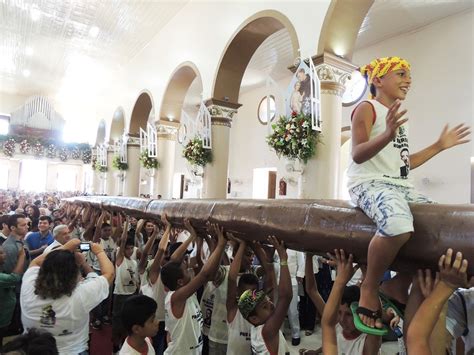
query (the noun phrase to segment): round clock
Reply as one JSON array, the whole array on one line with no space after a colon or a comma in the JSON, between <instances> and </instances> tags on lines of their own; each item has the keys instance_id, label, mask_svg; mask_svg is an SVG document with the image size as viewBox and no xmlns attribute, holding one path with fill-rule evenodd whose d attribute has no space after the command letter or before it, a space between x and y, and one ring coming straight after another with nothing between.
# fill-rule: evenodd
<instances>
[{"instance_id":1,"label":"round clock","mask_svg":"<svg viewBox=\"0 0 474 355\"><path fill-rule=\"evenodd\" d=\"M352 106L360 100L364 94L367 88L367 84L366 80L359 71L355 71L351 74L351 78L346 81L345 86L346 88L342 100L343 106Z\"/></svg>"}]
</instances>

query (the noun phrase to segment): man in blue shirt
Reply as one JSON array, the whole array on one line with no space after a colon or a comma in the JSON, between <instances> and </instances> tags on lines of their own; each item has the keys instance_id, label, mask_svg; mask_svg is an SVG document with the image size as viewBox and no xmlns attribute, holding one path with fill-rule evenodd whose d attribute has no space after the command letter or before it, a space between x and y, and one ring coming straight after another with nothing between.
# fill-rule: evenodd
<instances>
[{"instance_id":1,"label":"man in blue shirt","mask_svg":"<svg viewBox=\"0 0 474 355\"><path fill-rule=\"evenodd\" d=\"M26 239L26 243L32 260L33 259L42 254L45 249L49 245L54 242L54 238L51 233L50 229L52 222L51 217L47 216L40 216L38 226L39 231L31 233Z\"/></svg>"}]
</instances>

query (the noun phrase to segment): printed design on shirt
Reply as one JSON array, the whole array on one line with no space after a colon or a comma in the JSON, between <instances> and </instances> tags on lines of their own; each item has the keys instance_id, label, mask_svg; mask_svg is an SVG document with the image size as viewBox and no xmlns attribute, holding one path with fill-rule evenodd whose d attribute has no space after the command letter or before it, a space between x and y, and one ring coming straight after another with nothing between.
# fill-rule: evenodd
<instances>
[{"instance_id":1,"label":"printed design on shirt","mask_svg":"<svg viewBox=\"0 0 474 355\"><path fill-rule=\"evenodd\" d=\"M110 245L106 245L103 249L109 259L109 260L113 261L113 257L115 249L116 248L111 247Z\"/></svg>"},{"instance_id":2,"label":"printed design on shirt","mask_svg":"<svg viewBox=\"0 0 474 355\"><path fill-rule=\"evenodd\" d=\"M243 331L239 332L239 336L244 337L245 337L246 341L251 341L251 333L247 332L241 332Z\"/></svg>"},{"instance_id":3,"label":"printed design on shirt","mask_svg":"<svg viewBox=\"0 0 474 355\"><path fill-rule=\"evenodd\" d=\"M59 334L57 335L60 336L64 336L72 334L72 332L67 329L65 329Z\"/></svg>"},{"instance_id":4,"label":"printed design on shirt","mask_svg":"<svg viewBox=\"0 0 474 355\"><path fill-rule=\"evenodd\" d=\"M393 140L393 147L400 150L400 158L402 162L400 169L400 178L405 179L408 177L410 169L409 147L406 129L401 125L398 130L398 134Z\"/></svg>"},{"instance_id":5,"label":"printed design on shirt","mask_svg":"<svg viewBox=\"0 0 474 355\"><path fill-rule=\"evenodd\" d=\"M135 285L134 276L136 272L135 272L133 268L130 267L125 270L129 273L130 278L128 282L129 283L124 283L124 286L133 286Z\"/></svg>"},{"instance_id":6,"label":"printed design on shirt","mask_svg":"<svg viewBox=\"0 0 474 355\"><path fill-rule=\"evenodd\" d=\"M203 299L203 304L205 308L205 313L203 322L203 326L207 328L210 328L214 302L215 294L211 294L209 298L205 299Z\"/></svg>"},{"instance_id":7,"label":"printed design on shirt","mask_svg":"<svg viewBox=\"0 0 474 355\"><path fill-rule=\"evenodd\" d=\"M54 326L56 322L56 314L53 309L51 305L47 305L42 308L42 314L40 318L40 322L43 326L48 327L54 327Z\"/></svg>"}]
</instances>

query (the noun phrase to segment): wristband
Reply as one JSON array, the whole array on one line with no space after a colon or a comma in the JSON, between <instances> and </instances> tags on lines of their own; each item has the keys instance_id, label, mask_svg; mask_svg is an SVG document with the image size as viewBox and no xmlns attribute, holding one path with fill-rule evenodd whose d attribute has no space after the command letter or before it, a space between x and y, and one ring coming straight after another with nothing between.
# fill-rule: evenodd
<instances>
[{"instance_id":1,"label":"wristband","mask_svg":"<svg viewBox=\"0 0 474 355\"><path fill-rule=\"evenodd\" d=\"M288 266L288 264L287 260L283 260L285 261L280 261L280 266Z\"/></svg>"}]
</instances>

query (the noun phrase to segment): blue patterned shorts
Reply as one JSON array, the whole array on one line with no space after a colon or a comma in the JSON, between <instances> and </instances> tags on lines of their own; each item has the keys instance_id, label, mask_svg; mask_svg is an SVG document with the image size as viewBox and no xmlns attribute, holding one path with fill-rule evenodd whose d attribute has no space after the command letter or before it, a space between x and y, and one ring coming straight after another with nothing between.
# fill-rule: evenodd
<instances>
[{"instance_id":1,"label":"blue patterned shorts","mask_svg":"<svg viewBox=\"0 0 474 355\"><path fill-rule=\"evenodd\" d=\"M400 186L383 180L373 180L359 184L348 191L350 195L353 203L363 210L366 215L376 223L377 227L377 234L381 236L395 236L414 231L413 222L413 217L408 204L411 203L435 203L431 199L415 191L413 187Z\"/></svg>"}]
</instances>

